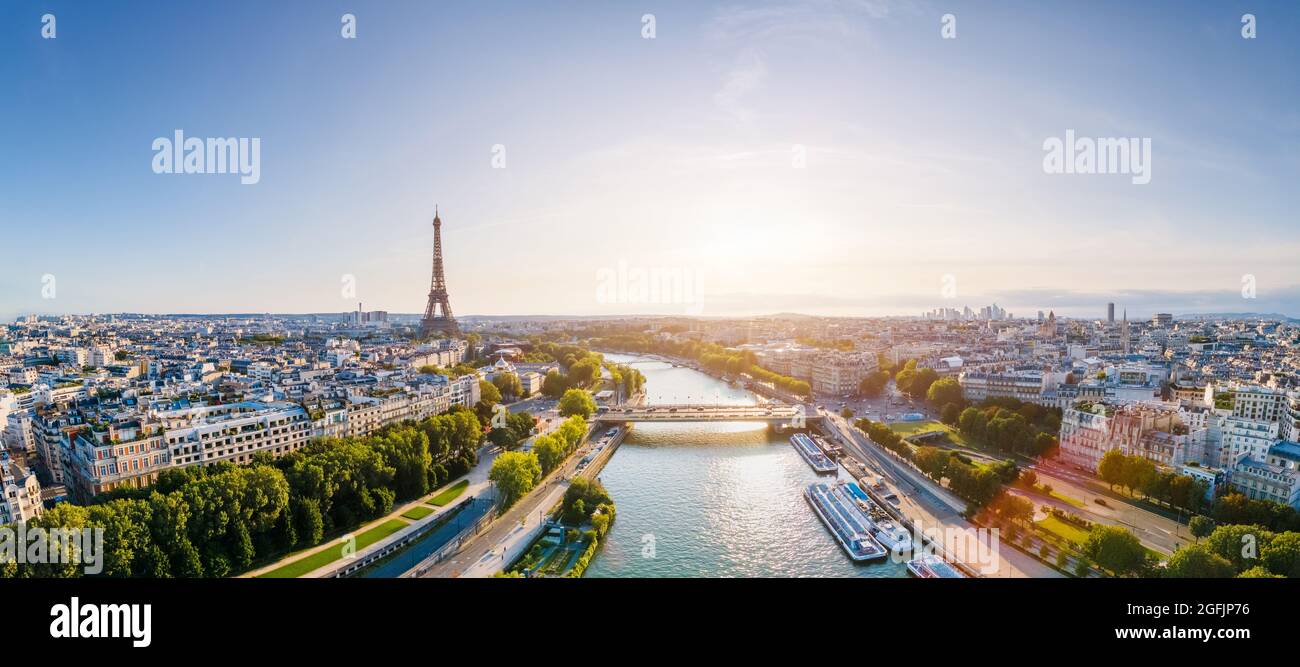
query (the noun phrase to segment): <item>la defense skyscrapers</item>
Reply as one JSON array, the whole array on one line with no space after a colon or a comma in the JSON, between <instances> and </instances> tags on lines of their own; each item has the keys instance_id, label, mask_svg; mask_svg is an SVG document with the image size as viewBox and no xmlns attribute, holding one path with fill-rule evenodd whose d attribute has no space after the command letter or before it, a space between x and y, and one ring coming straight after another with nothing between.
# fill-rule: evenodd
<instances>
[{"instance_id":1,"label":"la defense skyscrapers","mask_svg":"<svg viewBox=\"0 0 1300 667\"><path fill-rule=\"evenodd\" d=\"M455 335L459 333L459 329L451 311L444 273L443 257L440 230L441 221L435 206L435 216L433 221L434 241L431 286L425 313L420 324L419 335L422 339L436 333Z\"/></svg>"}]
</instances>

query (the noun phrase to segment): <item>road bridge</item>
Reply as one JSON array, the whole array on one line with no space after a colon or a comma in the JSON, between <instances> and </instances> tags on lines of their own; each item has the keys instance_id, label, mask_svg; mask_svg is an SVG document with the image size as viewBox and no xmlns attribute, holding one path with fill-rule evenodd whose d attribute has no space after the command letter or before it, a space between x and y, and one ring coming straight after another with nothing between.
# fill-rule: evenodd
<instances>
[{"instance_id":1,"label":"road bridge","mask_svg":"<svg viewBox=\"0 0 1300 667\"><path fill-rule=\"evenodd\" d=\"M814 411L810 411L801 405L770 404L766 405L729 405L671 404L633 407L612 407L595 415L594 420L604 422L699 422L754 421L801 426L811 422L820 422L822 417Z\"/></svg>"}]
</instances>

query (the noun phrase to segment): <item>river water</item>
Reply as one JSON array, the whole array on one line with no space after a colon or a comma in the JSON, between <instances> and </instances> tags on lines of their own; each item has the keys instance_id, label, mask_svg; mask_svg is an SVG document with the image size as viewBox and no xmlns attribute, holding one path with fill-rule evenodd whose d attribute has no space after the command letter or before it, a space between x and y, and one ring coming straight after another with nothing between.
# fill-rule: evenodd
<instances>
[{"instance_id":1,"label":"river water","mask_svg":"<svg viewBox=\"0 0 1300 667\"><path fill-rule=\"evenodd\" d=\"M853 564L801 496L804 488L819 478L790 445L787 436L774 433L761 423L734 422L683 424L637 424L599 476L617 506L617 518L599 553L586 571L586 577L907 577L905 566L887 559L868 564ZM756 399L748 392L694 370L635 356L605 353L607 360L634 365L646 376L647 401L651 404L683 403L750 404Z\"/></svg>"}]
</instances>

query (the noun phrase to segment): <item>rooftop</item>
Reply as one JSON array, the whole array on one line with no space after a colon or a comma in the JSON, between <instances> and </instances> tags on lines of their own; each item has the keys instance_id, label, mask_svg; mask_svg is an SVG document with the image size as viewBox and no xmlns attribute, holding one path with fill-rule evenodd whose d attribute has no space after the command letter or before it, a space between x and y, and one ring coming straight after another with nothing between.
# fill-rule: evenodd
<instances>
[{"instance_id":1,"label":"rooftop","mask_svg":"<svg viewBox=\"0 0 1300 667\"><path fill-rule=\"evenodd\" d=\"M1271 447L1269 451L1270 455L1276 456L1298 462L1300 462L1300 443L1289 441L1281 441Z\"/></svg>"}]
</instances>

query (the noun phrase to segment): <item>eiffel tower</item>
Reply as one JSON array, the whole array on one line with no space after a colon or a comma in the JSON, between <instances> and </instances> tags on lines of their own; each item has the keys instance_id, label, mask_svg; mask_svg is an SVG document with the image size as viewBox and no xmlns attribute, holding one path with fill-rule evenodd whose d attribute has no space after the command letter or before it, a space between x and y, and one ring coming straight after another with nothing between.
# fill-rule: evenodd
<instances>
[{"instance_id":1,"label":"eiffel tower","mask_svg":"<svg viewBox=\"0 0 1300 667\"><path fill-rule=\"evenodd\" d=\"M425 338L434 333L444 333L450 335L459 335L459 329L450 308L444 273L442 248L440 231L441 221L435 206L433 264L431 285L426 310L419 329L419 338ZM441 314L437 314L440 308Z\"/></svg>"}]
</instances>

